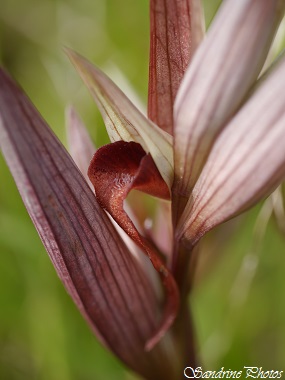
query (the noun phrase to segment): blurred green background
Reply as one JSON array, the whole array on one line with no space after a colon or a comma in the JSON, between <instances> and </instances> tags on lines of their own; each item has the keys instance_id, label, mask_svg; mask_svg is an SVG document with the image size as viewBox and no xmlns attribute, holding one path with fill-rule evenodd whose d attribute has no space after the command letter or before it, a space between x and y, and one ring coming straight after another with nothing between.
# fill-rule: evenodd
<instances>
[{"instance_id":1,"label":"blurred green background","mask_svg":"<svg viewBox=\"0 0 285 380\"><path fill-rule=\"evenodd\" d=\"M63 46L71 47L94 62L109 74L130 94L135 91L142 104L146 104L148 69L149 27L148 14L148 1L118 0L83 1L67 0L2 0L0 16L0 61L22 86L61 140L65 143L64 116L65 106L71 103L75 105L98 147L108 141L99 114L90 97L62 50ZM259 205L252 211L221 227L209 235L202 245L194 292L191 300L197 332L199 350L204 369L218 369L222 366L238 370L246 366L261 366L265 369L285 370L285 303L284 299L285 281L285 239L282 215L277 218L271 212L272 198L264 205ZM74 380L133 379L120 362L99 345L63 288L28 216L4 161L1 155L0 165L0 380ZM212 19L219 1L207 0L205 6L207 24Z\"/></svg>"}]
</instances>

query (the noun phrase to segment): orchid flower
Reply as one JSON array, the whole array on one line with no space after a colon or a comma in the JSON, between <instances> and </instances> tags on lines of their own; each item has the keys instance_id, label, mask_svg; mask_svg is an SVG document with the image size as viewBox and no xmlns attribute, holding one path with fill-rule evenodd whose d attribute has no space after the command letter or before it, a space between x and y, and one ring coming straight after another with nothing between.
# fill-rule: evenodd
<instances>
[{"instance_id":1,"label":"orchid flower","mask_svg":"<svg viewBox=\"0 0 285 380\"><path fill-rule=\"evenodd\" d=\"M0 139L1 149L14 178L25 205L62 282L99 340L130 368L147 379L180 379L184 367L197 365L195 335L187 300L191 285L193 251L202 237L216 226L241 213L269 195L285 177L285 57L281 56L264 75L260 75L285 9L284 0L228 0L223 2L209 30L205 36L203 10L199 0L150 0L150 23L151 29L148 116L142 114L115 84L101 71L75 52L66 49L68 55L92 94L104 120L111 143L96 150L83 124L73 109L68 112L68 135L73 160L23 92L3 69L0 73ZM160 226L152 231L137 218L134 202L127 203L126 197L133 190L138 190L160 199L155 213Z\"/></svg>"}]
</instances>

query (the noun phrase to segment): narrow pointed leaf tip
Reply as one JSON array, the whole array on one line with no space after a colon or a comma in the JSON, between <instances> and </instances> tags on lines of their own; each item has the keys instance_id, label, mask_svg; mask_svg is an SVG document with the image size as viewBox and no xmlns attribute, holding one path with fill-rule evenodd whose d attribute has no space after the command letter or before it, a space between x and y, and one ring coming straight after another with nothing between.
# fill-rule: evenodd
<instances>
[{"instance_id":1,"label":"narrow pointed leaf tip","mask_svg":"<svg viewBox=\"0 0 285 380\"><path fill-rule=\"evenodd\" d=\"M285 178L285 99L284 95L285 81L285 56L278 63L268 77L261 83L250 99L236 115L220 135L215 143L199 179L193 190L193 198L188 203L182 216L179 227L180 233L189 243L194 244L206 232L215 226L247 209L272 192Z\"/></svg>"},{"instance_id":2,"label":"narrow pointed leaf tip","mask_svg":"<svg viewBox=\"0 0 285 380\"><path fill-rule=\"evenodd\" d=\"M161 356L166 363L168 353L161 347L148 354L144 349L145 342L151 337L156 328L160 310L157 298L148 278L121 240L106 214L97 203L93 193L66 151L25 95L13 82L4 71L0 70L0 144L2 152L13 175L27 209L60 278L81 312L102 342L130 367L146 378L151 379L163 378L166 374L161 362Z\"/></svg>"},{"instance_id":3,"label":"narrow pointed leaf tip","mask_svg":"<svg viewBox=\"0 0 285 380\"><path fill-rule=\"evenodd\" d=\"M111 142L123 140L127 142L134 141L141 145L145 152L150 153L161 175L170 189L173 181L173 161L172 138L171 136L159 128L142 114L122 92L105 74L82 57L73 51L66 49L67 54L90 91L103 117Z\"/></svg>"},{"instance_id":4,"label":"narrow pointed leaf tip","mask_svg":"<svg viewBox=\"0 0 285 380\"><path fill-rule=\"evenodd\" d=\"M89 182L89 179L87 175L88 168L91 160L96 150L96 149L85 126L77 113L73 107L69 106L66 110L66 126L67 136L69 151L71 155L85 179Z\"/></svg>"},{"instance_id":5,"label":"narrow pointed leaf tip","mask_svg":"<svg viewBox=\"0 0 285 380\"><path fill-rule=\"evenodd\" d=\"M148 116L153 121L161 128L171 134L173 134L173 107L175 98L185 71L196 49L204 35L204 18L200 0L150 0L150 51L149 74L148 109Z\"/></svg>"},{"instance_id":6,"label":"narrow pointed leaf tip","mask_svg":"<svg viewBox=\"0 0 285 380\"><path fill-rule=\"evenodd\" d=\"M143 251L149 258L161 278L166 294L166 304L162 320L158 328L151 339L146 343L146 349L149 350L155 346L172 324L178 312L179 298L177 287L175 282L171 274L166 267L155 247L140 234L127 214L124 210L123 203L129 192L133 189L140 190L152 195L164 198L169 198L169 193L168 188L157 169L150 155L145 153L139 144L132 142L128 142L120 141L104 146L97 151L93 158L88 171L89 177L94 186L96 197L102 208L104 208Z\"/></svg>"},{"instance_id":7,"label":"narrow pointed leaf tip","mask_svg":"<svg viewBox=\"0 0 285 380\"><path fill-rule=\"evenodd\" d=\"M280 0L229 0L224 1L203 42L198 49L184 77L177 96L175 106L175 135L174 149L175 163L174 196L188 198L200 173L212 146L217 136L230 118L236 111L258 76L268 53L270 46L283 15L285 6L285 2Z\"/></svg>"}]
</instances>

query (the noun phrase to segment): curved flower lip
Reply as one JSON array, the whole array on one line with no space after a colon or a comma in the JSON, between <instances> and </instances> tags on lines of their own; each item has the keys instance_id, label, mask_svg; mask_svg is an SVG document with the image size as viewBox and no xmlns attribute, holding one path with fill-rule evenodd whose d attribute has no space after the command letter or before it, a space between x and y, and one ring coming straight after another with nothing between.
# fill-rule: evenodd
<instances>
[{"instance_id":1,"label":"curved flower lip","mask_svg":"<svg viewBox=\"0 0 285 380\"><path fill-rule=\"evenodd\" d=\"M85 179L89 184L93 190L93 186L87 174L90 163L93 156L96 151L95 147L89 133L73 106L69 106L66 110L66 129L69 151L72 157ZM135 256L141 266L148 274L151 269L151 264L148 259L146 259L138 246L133 241L118 225L111 217L110 219L119 235L128 248L131 254ZM131 219L138 228L139 222L136 216L127 201L125 201L124 207Z\"/></svg>"},{"instance_id":2,"label":"curved flower lip","mask_svg":"<svg viewBox=\"0 0 285 380\"><path fill-rule=\"evenodd\" d=\"M13 175L26 207L61 280L81 312L102 342L108 347L131 368L150 379L158 378L161 373L160 363L157 361L158 353L164 355L161 347L157 347L150 353L146 353L144 349L145 342L151 337L157 326L160 315L159 303L154 291L146 275L123 243L107 216L98 204L90 188L66 151L24 94L13 82L4 71L0 70L0 139L1 149Z\"/></svg>"},{"instance_id":3,"label":"curved flower lip","mask_svg":"<svg viewBox=\"0 0 285 380\"><path fill-rule=\"evenodd\" d=\"M179 209L183 209L200 174L207 157L216 138L236 111L258 76L263 65L284 10L285 6L284 0L242 0L238 1L229 0L224 2L215 18L207 35L197 51L184 77L178 92L174 109L174 153L175 169L173 189L173 196L180 199L182 203Z\"/></svg>"},{"instance_id":4,"label":"curved flower lip","mask_svg":"<svg viewBox=\"0 0 285 380\"><path fill-rule=\"evenodd\" d=\"M122 140L127 142L132 141L139 143L147 153L151 154L160 173L170 189L173 181L173 159L172 136L162 130L144 116L131 102L113 82L101 71L78 54L67 48L66 52L87 86L95 100L104 120L111 142Z\"/></svg>"},{"instance_id":5,"label":"curved flower lip","mask_svg":"<svg viewBox=\"0 0 285 380\"><path fill-rule=\"evenodd\" d=\"M118 141L102 147L96 152L90 164L88 171L88 175L94 187L97 199L102 208L106 210L118 224L148 257L160 277L164 287L165 295L165 305L161 323L151 339L146 343L146 349L149 350L153 348L169 328L172 324L177 315L179 307L179 295L176 283L171 273L168 269L156 248L145 237L140 234L132 221L124 209L124 202L129 192L133 189L143 191L151 195L167 199L169 196L168 188L155 165L153 160L150 155L145 153L141 146L137 143L131 142Z\"/></svg>"},{"instance_id":6,"label":"curved flower lip","mask_svg":"<svg viewBox=\"0 0 285 380\"><path fill-rule=\"evenodd\" d=\"M189 201L181 218L177 232L180 237L184 237L191 245L195 244L200 237L215 226L240 213L250 207L273 191L285 178L285 99L284 95L285 81L285 57L281 58L264 81L258 84L256 90L248 101L240 110L226 127L217 139L200 176L193 190L192 196Z\"/></svg>"}]
</instances>

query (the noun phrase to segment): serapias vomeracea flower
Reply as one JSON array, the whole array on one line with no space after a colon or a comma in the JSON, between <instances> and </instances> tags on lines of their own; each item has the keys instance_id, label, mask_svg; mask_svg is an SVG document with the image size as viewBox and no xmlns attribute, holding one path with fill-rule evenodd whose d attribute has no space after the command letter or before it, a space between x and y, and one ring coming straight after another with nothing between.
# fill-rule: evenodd
<instances>
[{"instance_id":1,"label":"serapias vomeracea flower","mask_svg":"<svg viewBox=\"0 0 285 380\"><path fill-rule=\"evenodd\" d=\"M202 6L198 0L150 0L151 28L149 98L148 118L141 113L109 78L79 55L69 50L68 55L90 90L103 116L111 143L97 150L88 169L89 183L86 177L87 163L91 158L93 146L80 121L72 110L68 118L70 142L78 168L27 98L2 69L0 79L0 138L1 148L29 213L64 285L100 340L132 369L147 379L180 379L184 365L195 365L196 359L191 319L187 306L187 295L190 289L189 264L192 250L204 234L219 224L251 207L275 189L285 177L285 57L281 56L263 76L259 77L285 8L284 0L228 0L223 3L205 37ZM150 232L135 218L135 211L123 206L128 193L134 188L164 200L158 212L166 227ZM148 257L155 271L144 260L143 256ZM90 187L92 182L96 197Z\"/></svg>"}]
</instances>

